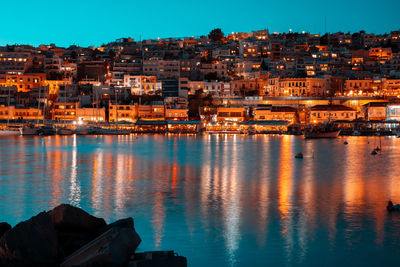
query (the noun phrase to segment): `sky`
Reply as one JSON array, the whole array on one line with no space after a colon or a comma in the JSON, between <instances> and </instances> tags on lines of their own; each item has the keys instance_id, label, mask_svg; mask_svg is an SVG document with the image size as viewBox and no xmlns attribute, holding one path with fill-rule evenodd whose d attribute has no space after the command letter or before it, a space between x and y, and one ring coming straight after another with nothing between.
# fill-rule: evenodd
<instances>
[{"instance_id":1,"label":"sky","mask_svg":"<svg viewBox=\"0 0 400 267\"><path fill-rule=\"evenodd\" d=\"M325 33L325 18L327 32L356 32L362 30L367 32L382 33L400 29L400 0L382 0L378 1L366 0L319 0L273 0L256 1L230 0L169 1L157 0L148 1L124 0L43 0L39 1L25 0L15 0L2 2L2 13L0 17L0 45L11 44L29 44L34 45L54 43L59 46L68 46L73 44L83 46L97 46L124 37L131 37L136 40L153 38L194 36L207 35L213 28L221 28L225 34L233 32L248 32L255 30L267 29L271 32L304 31L312 33Z\"/></svg>"}]
</instances>

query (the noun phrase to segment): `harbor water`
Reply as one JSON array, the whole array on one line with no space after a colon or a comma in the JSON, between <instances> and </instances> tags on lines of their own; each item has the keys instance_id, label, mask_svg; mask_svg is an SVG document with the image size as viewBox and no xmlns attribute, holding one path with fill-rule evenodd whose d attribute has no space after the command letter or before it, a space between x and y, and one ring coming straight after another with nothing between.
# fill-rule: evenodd
<instances>
[{"instance_id":1,"label":"harbor water","mask_svg":"<svg viewBox=\"0 0 400 267\"><path fill-rule=\"evenodd\" d=\"M96 216L103 217L109 222L131 215L135 221L135 227L142 239L138 251L159 250L172 250L187 257L190 266L398 266L400 251L400 212L388 213L385 208L389 199L400 203L400 137L342 137L335 139L306 140L299 136L260 135L130 135L126 136L58 136L38 137L0 136L0 221L6 221L13 225L34 215L62 203L76 205ZM376 155L370 155L377 145L383 149ZM293 157L300 152L304 154L303 160Z\"/></svg>"}]
</instances>

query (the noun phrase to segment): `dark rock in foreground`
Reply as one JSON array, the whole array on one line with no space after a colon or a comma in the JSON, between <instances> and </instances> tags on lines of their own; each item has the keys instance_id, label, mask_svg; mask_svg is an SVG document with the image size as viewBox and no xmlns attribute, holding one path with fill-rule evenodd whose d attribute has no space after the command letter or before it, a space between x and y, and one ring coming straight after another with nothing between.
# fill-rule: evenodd
<instances>
[{"instance_id":1,"label":"dark rock in foreground","mask_svg":"<svg viewBox=\"0 0 400 267\"><path fill-rule=\"evenodd\" d=\"M62 204L48 212L42 212L28 220L21 222L12 228L8 223L0 223L0 266L8 266L12 267L27 266L77 266L133 266L137 267L152 266L187 266L186 258L175 255L173 251L148 252L135 254L135 250L142 241L135 230L133 218L122 219L107 225L104 219L95 217L80 209L67 204Z\"/></svg>"},{"instance_id":2,"label":"dark rock in foreground","mask_svg":"<svg viewBox=\"0 0 400 267\"><path fill-rule=\"evenodd\" d=\"M53 223L55 227L59 230L68 230L94 231L100 228L106 226L106 223L104 219L95 217L89 214L81 209L68 204L61 204L52 210L48 212L51 217Z\"/></svg>"},{"instance_id":3,"label":"dark rock in foreground","mask_svg":"<svg viewBox=\"0 0 400 267\"><path fill-rule=\"evenodd\" d=\"M50 216L46 212L42 212L26 221L21 222L11 229L6 232L0 239L0 258L4 260L14 261L24 265L47 266L53 265L57 262L58 250L57 252L58 244L57 234Z\"/></svg>"},{"instance_id":4,"label":"dark rock in foreground","mask_svg":"<svg viewBox=\"0 0 400 267\"><path fill-rule=\"evenodd\" d=\"M125 266L128 262L130 257L141 241L139 237L136 233L133 228L127 228L113 227L106 232L78 250L69 257L61 265L62 267L77 266Z\"/></svg>"},{"instance_id":5,"label":"dark rock in foreground","mask_svg":"<svg viewBox=\"0 0 400 267\"><path fill-rule=\"evenodd\" d=\"M5 222L1 222L0 225L0 238L2 237L5 232L12 228L11 225Z\"/></svg>"},{"instance_id":6,"label":"dark rock in foreground","mask_svg":"<svg viewBox=\"0 0 400 267\"><path fill-rule=\"evenodd\" d=\"M57 235L59 240L59 247L58 249L60 258L64 258L80 248L104 232L99 230L104 229L107 225L104 219L95 217L87 213L81 209L67 204L62 204L48 212L57 231Z\"/></svg>"}]
</instances>

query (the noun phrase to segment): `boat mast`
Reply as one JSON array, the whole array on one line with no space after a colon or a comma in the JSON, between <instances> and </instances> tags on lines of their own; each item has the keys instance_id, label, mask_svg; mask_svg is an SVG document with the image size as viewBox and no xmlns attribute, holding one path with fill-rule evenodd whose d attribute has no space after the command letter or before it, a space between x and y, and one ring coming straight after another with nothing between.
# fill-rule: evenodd
<instances>
[{"instance_id":1,"label":"boat mast","mask_svg":"<svg viewBox=\"0 0 400 267\"><path fill-rule=\"evenodd\" d=\"M8 114L7 123L7 127L9 127L10 112L10 85L8 88Z\"/></svg>"},{"instance_id":2,"label":"boat mast","mask_svg":"<svg viewBox=\"0 0 400 267\"><path fill-rule=\"evenodd\" d=\"M66 103L67 103L66 99L67 95L66 90L66 86L64 86L64 115L63 122L63 126L65 129L66 119L66 112L67 108Z\"/></svg>"},{"instance_id":3,"label":"boat mast","mask_svg":"<svg viewBox=\"0 0 400 267\"><path fill-rule=\"evenodd\" d=\"M116 89L114 88L116 100L115 108L116 110L116 129L118 129L118 95Z\"/></svg>"},{"instance_id":4,"label":"boat mast","mask_svg":"<svg viewBox=\"0 0 400 267\"><path fill-rule=\"evenodd\" d=\"M37 110L38 108L37 117L37 124L39 124L39 117L40 103L41 90L41 86L39 86L39 94L37 100L38 102L38 106ZM44 114L43 115L44 117Z\"/></svg>"}]
</instances>

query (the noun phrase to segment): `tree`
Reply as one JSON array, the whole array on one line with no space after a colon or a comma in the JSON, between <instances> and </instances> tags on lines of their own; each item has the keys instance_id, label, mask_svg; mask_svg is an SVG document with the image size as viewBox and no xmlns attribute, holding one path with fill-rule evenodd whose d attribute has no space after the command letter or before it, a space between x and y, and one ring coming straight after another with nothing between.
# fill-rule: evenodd
<instances>
[{"instance_id":1,"label":"tree","mask_svg":"<svg viewBox=\"0 0 400 267\"><path fill-rule=\"evenodd\" d=\"M221 41L224 36L224 34L220 28L215 28L217 29L214 29L210 32L208 36L209 38L210 39L215 42L220 41Z\"/></svg>"}]
</instances>

